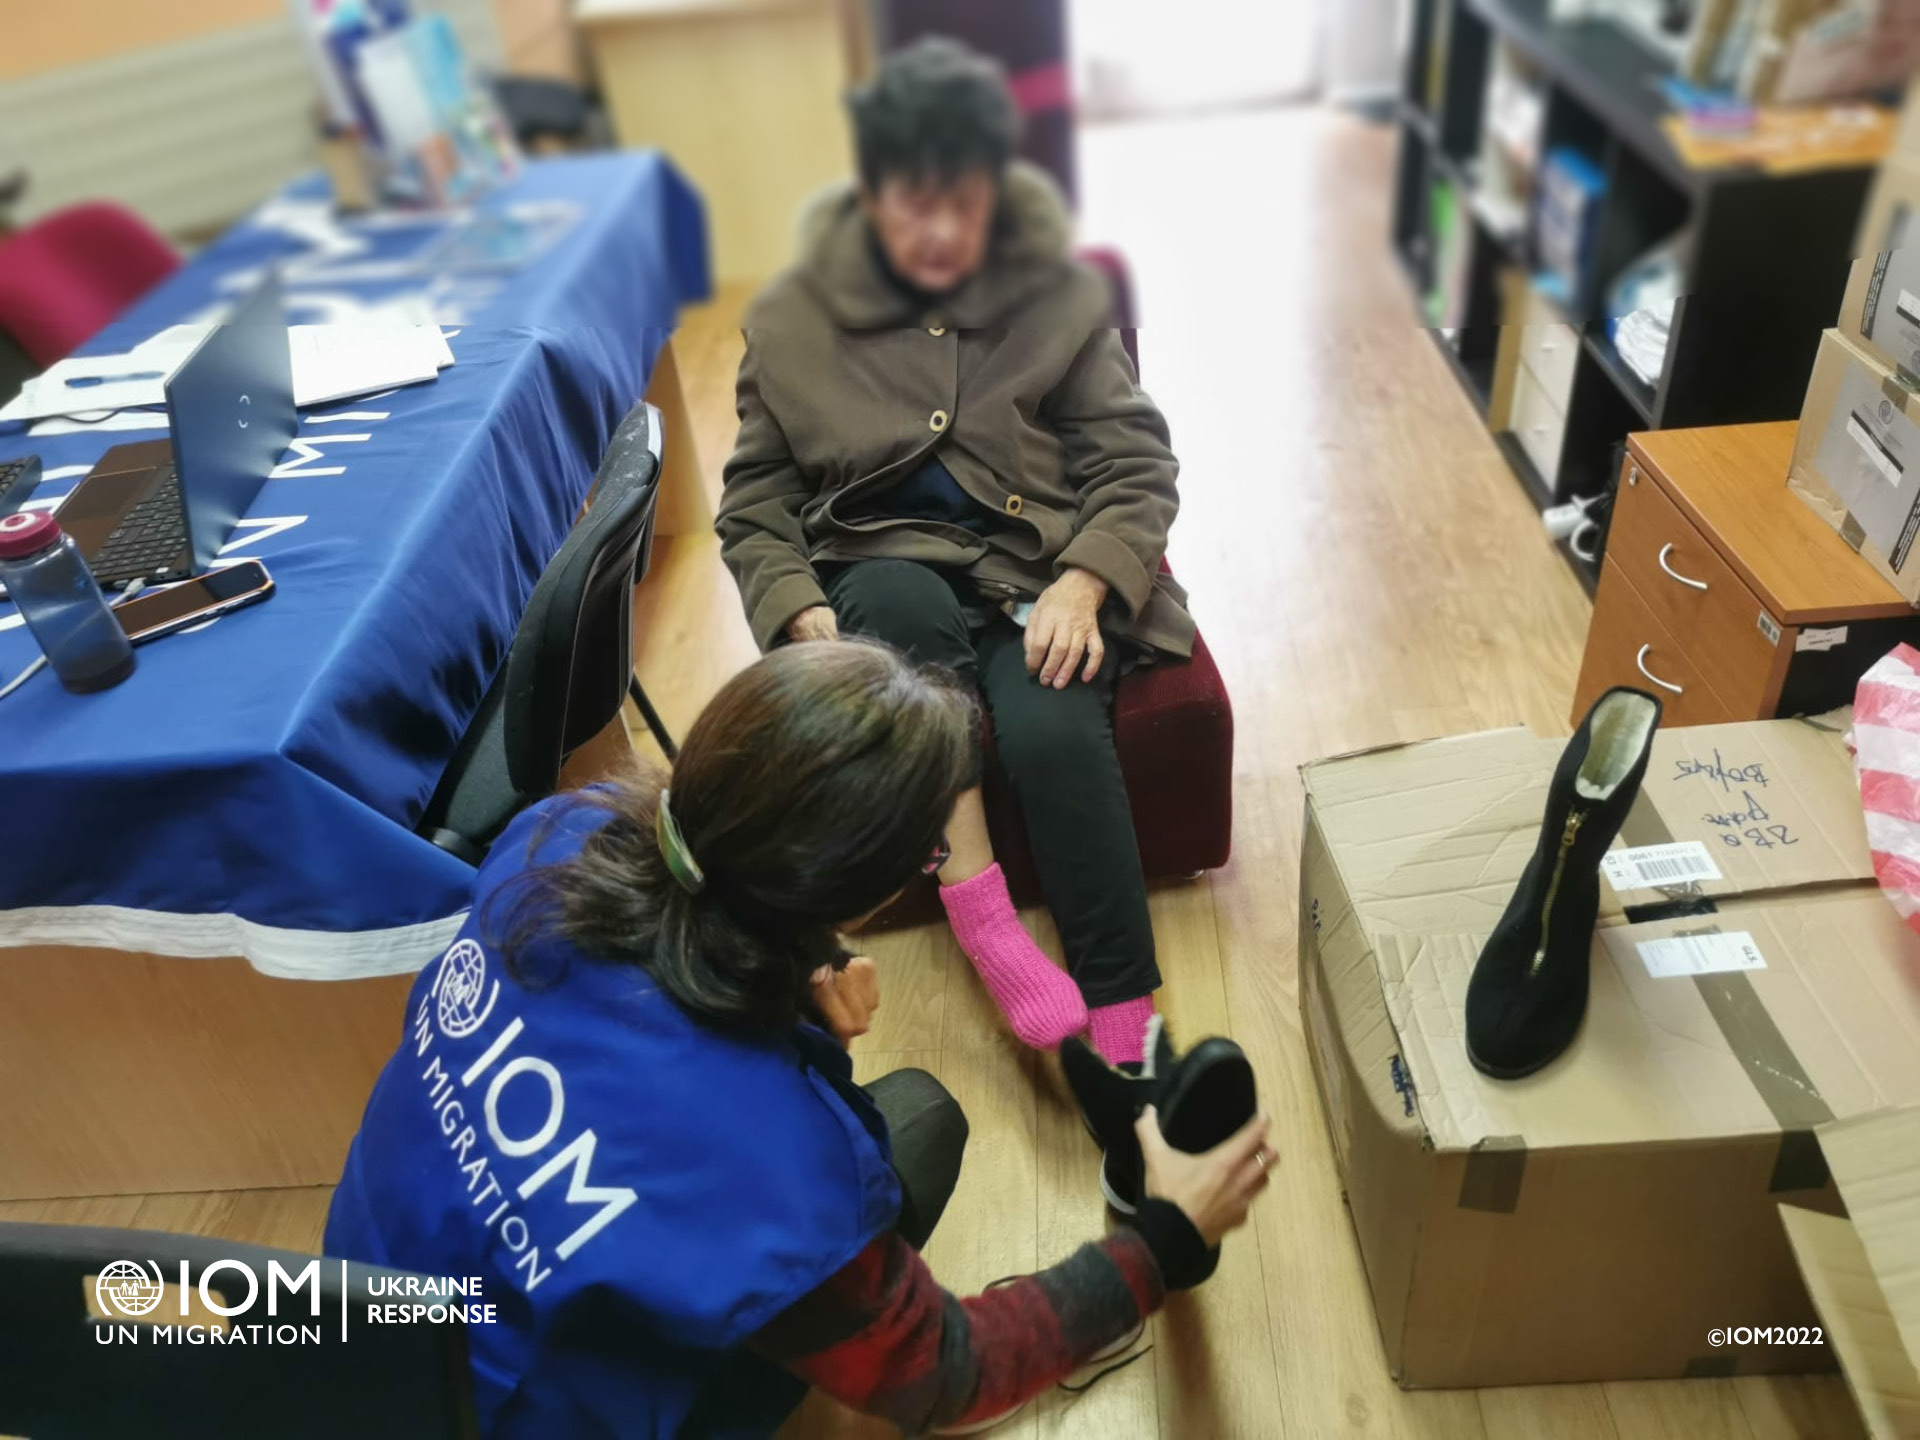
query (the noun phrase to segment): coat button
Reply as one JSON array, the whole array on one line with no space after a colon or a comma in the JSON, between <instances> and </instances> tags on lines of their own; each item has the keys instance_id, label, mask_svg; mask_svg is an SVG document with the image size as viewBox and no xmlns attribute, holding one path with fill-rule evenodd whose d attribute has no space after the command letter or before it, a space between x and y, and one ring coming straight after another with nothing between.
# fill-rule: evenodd
<instances>
[{"instance_id":1,"label":"coat button","mask_svg":"<svg viewBox=\"0 0 1920 1440\"><path fill-rule=\"evenodd\" d=\"M1016 494L1010 494L1005 501L1005 511L1012 516L1019 516L1022 512L1024 503L1022 497Z\"/></svg>"},{"instance_id":2,"label":"coat button","mask_svg":"<svg viewBox=\"0 0 1920 1440\"><path fill-rule=\"evenodd\" d=\"M941 433L946 429L949 422L949 413L942 409L936 409L931 415L928 422L930 430L936 433Z\"/></svg>"},{"instance_id":3,"label":"coat button","mask_svg":"<svg viewBox=\"0 0 1920 1440\"><path fill-rule=\"evenodd\" d=\"M937 338L943 336L946 332L946 326L931 326L928 330L929 335Z\"/></svg>"}]
</instances>

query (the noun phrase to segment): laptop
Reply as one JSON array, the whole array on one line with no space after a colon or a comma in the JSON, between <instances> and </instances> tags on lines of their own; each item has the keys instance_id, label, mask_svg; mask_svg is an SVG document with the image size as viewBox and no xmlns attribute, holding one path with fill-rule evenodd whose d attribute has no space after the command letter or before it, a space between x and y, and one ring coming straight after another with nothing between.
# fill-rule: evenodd
<instances>
[{"instance_id":1,"label":"laptop","mask_svg":"<svg viewBox=\"0 0 1920 1440\"><path fill-rule=\"evenodd\" d=\"M178 580L207 569L285 453L297 428L288 331L278 283L270 277L222 324L215 327L165 384L171 438L115 446L95 465L58 510L58 518L103 587Z\"/></svg>"}]
</instances>

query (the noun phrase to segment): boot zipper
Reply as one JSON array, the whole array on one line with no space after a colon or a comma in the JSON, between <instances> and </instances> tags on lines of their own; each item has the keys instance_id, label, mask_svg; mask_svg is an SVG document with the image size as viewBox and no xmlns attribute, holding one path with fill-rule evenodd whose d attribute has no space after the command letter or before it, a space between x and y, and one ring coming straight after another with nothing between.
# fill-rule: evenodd
<instances>
[{"instance_id":1,"label":"boot zipper","mask_svg":"<svg viewBox=\"0 0 1920 1440\"><path fill-rule=\"evenodd\" d=\"M1586 817L1584 812L1572 811L1567 818L1543 907L1540 930L1540 943L1529 969L1529 976L1537 974L1545 960L1551 916L1569 854L1575 842L1579 830Z\"/></svg>"}]
</instances>

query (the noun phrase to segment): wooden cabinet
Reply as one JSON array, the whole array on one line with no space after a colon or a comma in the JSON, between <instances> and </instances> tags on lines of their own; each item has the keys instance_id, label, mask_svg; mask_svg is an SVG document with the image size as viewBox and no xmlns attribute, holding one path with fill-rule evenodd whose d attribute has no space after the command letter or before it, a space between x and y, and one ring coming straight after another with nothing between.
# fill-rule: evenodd
<instances>
[{"instance_id":1,"label":"wooden cabinet","mask_svg":"<svg viewBox=\"0 0 1920 1440\"><path fill-rule=\"evenodd\" d=\"M1687 637L1701 675L1740 715L1760 714L1768 703L1767 688L1773 676L1778 627L1763 604L1639 465L1630 462L1623 476L1616 521L1609 536L1607 557L1670 636Z\"/></svg>"},{"instance_id":2,"label":"wooden cabinet","mask_svg":"<svg viewBox=\"0 0 1920 1440\"><path fill-rule=\"evenodd\" d=\"M1666 707L1664 724L1688 725L1817 712L1850 702L1858 676L1901 640L1920 645L1920 615L1785 486L1797 426L1790 422L1647 433L1630 436L1572 715L1575 724L1610 685L1630 685L1659 695Z\"/></svg>"},{"instance_id":3,"label":"wooden cabinet","mask_svg":"<svg viewBox=\"0 0 1920 1440\"><path fill-rule=\"evenodd\" d=\"M574 16L584 34L620 145L659 148L689 177L704 199L717 280L757 284L788 266L795 258L797 224L802 207L821 187L853 176L852 134L842 98L861 59L862 33L852 0L576 0Z\"/></svg>"},{"instance_id":4,"label":"wooden cabinet","mask_svg":"<svg viewBox=\"0 0 1920 1440\"><path fill-rule=\"evenodd\" d=\"M1659 697L1664 706L1663 723L1670 725L1714 724L1747 718L1731 710L1702 678L1698 651L1678 639L1660 622L1610 556L1604 563L1602 583L1609 602L1603 609L1597 603L1583 662L1579 694L1595 697L1614 684L1628 684ZM1576 705L1576 720L1592 701Z\"/></svg>"}]
</instances>

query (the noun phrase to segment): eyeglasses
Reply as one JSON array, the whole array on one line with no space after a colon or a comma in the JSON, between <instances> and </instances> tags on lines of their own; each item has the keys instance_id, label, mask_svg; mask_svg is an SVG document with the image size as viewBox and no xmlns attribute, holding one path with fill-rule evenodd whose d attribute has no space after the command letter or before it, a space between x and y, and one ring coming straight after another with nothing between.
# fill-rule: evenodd
<instances>
[{"instance_id":1,"label":"eyeglasses","mask_svg":"<svg viewBox=\"0 0 1920 1440\"><path fill-rule=\"evenodd\" d=\"M922 866L922 874L935 875L951 859L952 849L943 833L932 855Z\"/></svg>"}]
</instances>

